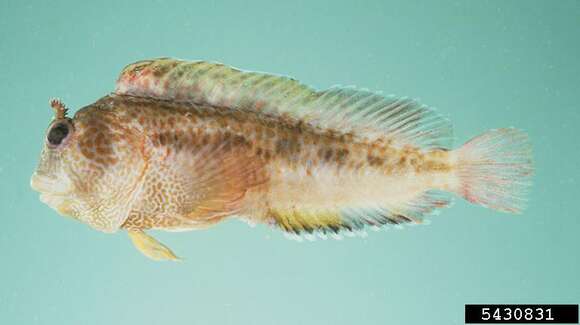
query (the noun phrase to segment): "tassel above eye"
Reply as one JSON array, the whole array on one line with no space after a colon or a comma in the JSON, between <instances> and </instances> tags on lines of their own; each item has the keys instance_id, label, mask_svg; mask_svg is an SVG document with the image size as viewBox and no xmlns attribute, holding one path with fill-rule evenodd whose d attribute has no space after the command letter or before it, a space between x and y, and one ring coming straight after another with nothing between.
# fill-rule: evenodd
<instances>
[{"instance_id":1,"label":"tassel above eye","mask_svg":"<svg viewBox=\"0 0 580 325\"><path fill-rule=\"evenodd\" d=\"M67 118L68 109L66 107L63 102L59 99L54 99L50 100L50 105L54 111L55 113L55 118L58 119L63 119Z\"/></svg>"}]
</instances>

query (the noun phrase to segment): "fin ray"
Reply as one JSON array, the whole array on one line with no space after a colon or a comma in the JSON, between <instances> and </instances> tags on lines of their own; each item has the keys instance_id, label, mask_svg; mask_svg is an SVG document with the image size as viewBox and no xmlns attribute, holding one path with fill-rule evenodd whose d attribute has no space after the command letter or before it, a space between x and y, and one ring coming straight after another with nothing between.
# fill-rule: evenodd
<instances>
[{"instance_id":1,"label":"fin ray","mask_svg":"<svg viewBox=\"0 0 580 325\"><path fill-rule=\"evenodd\" d=\"M513 128L502 128L488 131L470 140L460 148L453 152L458 162L456 175L458 183L454 191L470 202L500 211L514 213L521 213L525 207L533 173L532 152L532 146L526 133Z\"/></svg>"},{"instance_id":2,"label":"fin ray","mask_svg":"<svg viewBox=\"0 0 580 325\"><path fill-rule=\"evenodd\" d=\"M168 247L161 243L151 236L140 230L129 230L128 234L134 245L142 254L149 258L153 260L159 261L163 260L180 261L181 259L174 254Z\"/></svg>"},{"instance_id":3,"label":"fin ray","mask_svg":"<svg viewBox=\"0 0 580 325\"><path fill-rule=\"evenodd\" d=\"M426 149L435 148L451 148L452 131L450 123L426 106L411 99L392 96L383 96L378 93L352 87L334 87L318 92L292 78L255 72L246 72L218 63L181 61L170 59L157 59L137 62L124 68L117 81L116 94L158 98L169 100L183 100L198 104L224 108L257 110L271 115L286 115L306 122L320 128L340 130L345 133L351 133L370 140L386 138L398 146L413 145Z\"/></svg>"},{"instance_id":4,"label":"fin ray","mask_svg":"<svg viewBox=\"0 0 580 325\"><path fill-rule=\"evenodd\" d=\"M428 216L438 209L446 207L452 202L449 195L441 191L431 190L422 193L410 201L398 206L389 206L380 205L354 208L352 207L340 208L330 211L315 211L301 210L283 211L271 210L269 215L273 223L286 232L297 236L312 235L325 236L339 235L344 233L355 235L359 232L363 232L368 228L380 229L390 226L398 226L408 224L422 224Z\"/></svg>"}]
</instances>

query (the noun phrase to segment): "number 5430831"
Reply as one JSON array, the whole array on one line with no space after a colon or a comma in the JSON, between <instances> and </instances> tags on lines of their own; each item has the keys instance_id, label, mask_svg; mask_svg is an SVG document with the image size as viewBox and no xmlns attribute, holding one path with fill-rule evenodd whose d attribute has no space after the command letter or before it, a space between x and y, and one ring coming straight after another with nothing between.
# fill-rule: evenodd
<instances>
[{"instance_id":1,"label":"number 5430831","mask_svg":"<svg viewBox=\"0 0 580 325\"><path fill-rule=\"evenodd\" d=\"M551 308L543 308L539 307L535 308L513 308L509 307L495 308L491 308L485 307L481 309L481 319L485 321L493 319L497 321L524 320L530 321L533 320L542 320L551 321L555 319L552 316L552 312Z\"/></svg>"}]
</instances>

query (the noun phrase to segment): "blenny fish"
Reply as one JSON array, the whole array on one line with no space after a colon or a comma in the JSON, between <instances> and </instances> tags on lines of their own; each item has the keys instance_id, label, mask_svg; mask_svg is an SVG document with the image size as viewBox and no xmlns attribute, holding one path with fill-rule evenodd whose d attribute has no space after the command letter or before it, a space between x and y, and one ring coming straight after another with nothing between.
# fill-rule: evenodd
<instances>
[{"instance_id":1,"label":"blenny fish","mask_svg":"<svg viewBox=\"0 0 580 325\"><path fill-rule=\"evenodd\" d=\"M296 238L339 238L343 235L361 234L367 229L423 223L429 214L449 205L454 194L476 204L500 211L518 213L524 208L532 174L531 145L525 133L511 127L487 131L456 149L452 148L452 127L447 119L413 99L389 96L353 87L333 87L319 92L291 78L241 70L218 63L161 58L141 61L126 66L119 75L114 92L79 110L70 118L64 104L57 99L50 102L55 114L47 130L39 164L31 179L31 187L40 193L40 199L61 214L78 220L102 232L126 231L137 249L153 260L175 260L179 258L169 248L147 234L147 230L184 231L207 228L228 219L238 218L252 224L269 224Z\"/></svg>"}]
</instances>

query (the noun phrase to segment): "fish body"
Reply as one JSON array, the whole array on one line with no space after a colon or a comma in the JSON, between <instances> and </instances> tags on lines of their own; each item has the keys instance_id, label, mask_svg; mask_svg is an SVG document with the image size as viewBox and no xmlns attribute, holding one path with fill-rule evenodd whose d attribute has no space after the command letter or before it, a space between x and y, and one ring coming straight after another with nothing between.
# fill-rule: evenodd
<instances>
[{"instance_id":1,"label":"fish body","mask_svg":"<svg viewBox=\"0 0 580 325\"><path fill-rule=\"evenodd\" d=\"M237 70L220 64L158 59L142 61L129 65L121 72L115 92L78 111L72 119L67 117L62 104L53 102L57 115L49 128L39 167L32 177L32 187L41 193L41 199L62 214L75 218L100 231L111 232L126 230L138 249L152 259L177 259L171 250L143 232L150 229L178 231L206 228L228 218L239 218L253 224L268 224L278 227L291 236L338 236L342 233L358 233L369 227L378 228L389 225L422 223L428 214L450 203L448 192L459 194L470 201L502 211L517 212L522 209L531 171L531 150L525 133L511 128L490 131L451 151L451 127L448 121L414 100L384 96L364 90L337 87L318 92L290 78Z\"/></svg>"}]
</instances>

